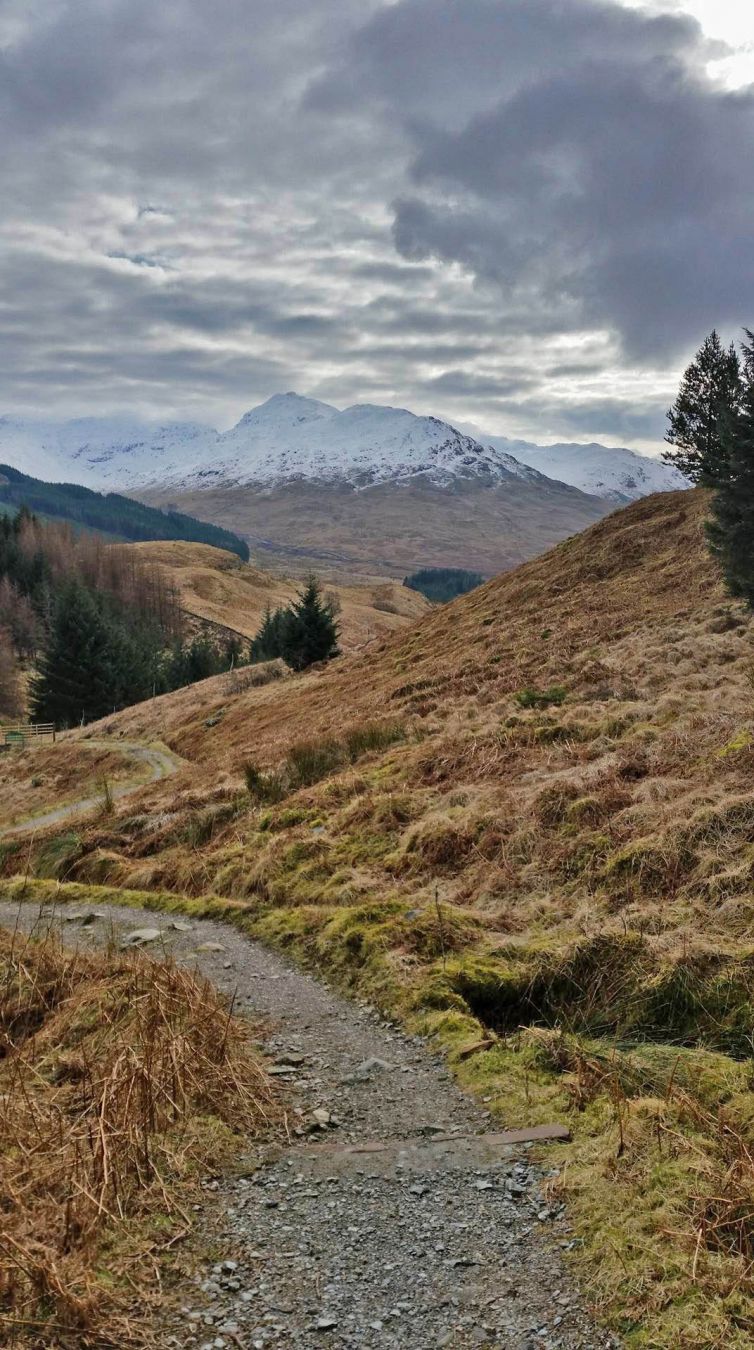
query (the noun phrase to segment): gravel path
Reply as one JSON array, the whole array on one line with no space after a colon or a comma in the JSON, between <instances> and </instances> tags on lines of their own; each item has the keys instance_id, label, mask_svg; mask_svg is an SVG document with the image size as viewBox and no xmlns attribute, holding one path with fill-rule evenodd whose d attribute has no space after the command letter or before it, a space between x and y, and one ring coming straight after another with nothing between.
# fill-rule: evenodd
<instances>
[{"instance_id":1,"label":"gravel path","mask_svg":"<svg viewBox=\"0 0 754 1350\"><path fill-rule=\"evenodd\" d=\"M441 1058L379 1017L375 1010L349 1002L227 926L102 906L89 923L71 906L59 910L67 941L91 945L111 934L160 929L148 951L168 950L180 961L196 965L243 1008L267 1019L272 1072L290 1085L295 1131L291 1146L279 1150L259 1170L252 1160L229 1179L207 1182L208 1208L219 1262L198 1272L195 1284L185 1290L161 1344L198 1350L263 1350L267 1347L339 1350L467 1350L604 1350L618 1343L590 1321L558 1250L573 1244L566 1218L543 1197L543 1175L524 1146L501 1146L488 1113L456 1088ZM40 913L38 906L0 901L0 924L30 926Z\"/></svg>"},{"instance_id":2,"label":"gravel path","mask_svg":"<svg viewBox=\"0 0 754 1350\"><path fill-rule=\"evenodd\" d=\"M180 765L180 760L169 752L158 748L137 743L117 742L115 748L126 753L135 763L144 764L150 769L150 777L133 783L125 783L110 786L112 800L119 800L138 791L148 785L174 773ZM13 826L0 829L0 837L34 832L85 814L102 806L102 793L88 796L27 819ZM81 742L82 748L113 748L113 742L89 740Z\"/></svg>"}]
</instances>

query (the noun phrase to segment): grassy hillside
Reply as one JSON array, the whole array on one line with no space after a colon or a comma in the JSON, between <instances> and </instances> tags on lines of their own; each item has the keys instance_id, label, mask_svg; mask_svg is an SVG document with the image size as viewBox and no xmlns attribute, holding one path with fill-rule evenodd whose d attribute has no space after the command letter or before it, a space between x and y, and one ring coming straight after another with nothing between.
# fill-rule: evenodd
<instances>
[{"instance_id":1,"label":"grassy hillside","mask_svg":"<svg viewBox=\"0 0 754 1350\"><path fill-rule=\"evenodd\" d=\"M99 493L76 484L48 483L31 477L10 466L0 464L0 513L13 512L24 505L46 520L63 520L121 541L183 539L203 542L229 550L245 560L249 557L248 544L238 536L223 528L203 522L175 511L159 510L115 493Z\"/></svg>"},{"instance_id":2,"label":"grassy hillside","mask_svg":"<svg viewBox=\"0 0 754 1350\"><path fill-rule=\"evenodd\" d=\"M300 572L342 569L350 574L401 577L425 566L470 568L489 576L520 563L606 515L611 504L560 483L534 484L516 478L496 487L460 480L450 489L413 479L399 483L381 483L355 491L348 486L294 481L262 493L255 486L204 487L176 495L173 489L140 490L142 500L173 505L205 519L220 521L248 538L256 555L270 560L269 566Z\"/></svg>"},{"instance_id":3,"label":"grassy hillside","mask_svg":"<svg viewBox=\"0 0 754 1350\"><path fill-rule=\"evenodd\" d=\"M233 554L209 546L175 541L135 544L133 549L144 562L159 564L176 588L184 611L203 620L232 630L250 638L257 633L267 604L273 609L288 604L300 589L301 582L245 565ZM340 606L341 646L346 650L362 646L371 639L388 634L418 620L427 612L429 605L424 597L393 581L375 582L370 585L328 584L328 590L337 597Z\"/></svg>"},{"instance_id":4,"label":"grassy hillside","mask_svg":"<svg viewBox=\"0 0 754 1350\"><path fill-rule=\"evenodd\" d=\"M61 880L147 892L173 890L176 904L217 913L284 947L439 1040L459 1074L509 1124L567 1118L575 1141L549 1157L563 1165L552 1195L569 1203L582 1244L575 1253L594 1303L634 1347L749 1347L754 1335L754 1082L751 1071L754 994L754 823L751 616L727 599L702 539L706 496L695 491L645 499L426 618L417 626L316 674L236 693L223 676L99 723L95 734L162 739L190 762L179 777L146 790L115 818L62 841L40 840L31 854L39 892ZM21 872L29 854L6 845L5 873Z\"/></svg>"}]
</instances>

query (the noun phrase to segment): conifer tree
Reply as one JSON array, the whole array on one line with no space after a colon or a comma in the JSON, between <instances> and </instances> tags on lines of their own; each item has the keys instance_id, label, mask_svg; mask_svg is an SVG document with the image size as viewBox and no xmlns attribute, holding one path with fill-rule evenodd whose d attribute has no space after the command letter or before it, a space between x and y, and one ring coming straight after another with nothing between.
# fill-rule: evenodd
<instances>
[{"instance_id":1,"label":"conifer tree","mask_svg":"<svg viewBox=\"0 0 754 1350\"><path fill-rule=\"evenodd\" d=\"M286 610L282 608L272 611L269 602L266 607L261 626L258 632L251 642L250 647L250 659L253 664L277 659L282 657L282 635L286 620Z\"/></svg>"},{"instance_id":2,"label":"conifer tree","mask_svg":"<svg viewBox=\"0 0 754 1350\"><path fill-rule=\"evenodd\" d=\"M294 670L300 671L317 662L330 660L339 653L337 642L338 630L332 602L323 598L321 586L316 578L312 575L287 613L282 632L282 656Z\"/></svg>"},{"instance_id":3,"label":"conifer tree","mask_svg":"<svg viewBox=\"0 0 754 1350\"><path fill-rule=\"evenodd\" d=\"M41 655L31 689L31 710L35 719L54 722L59 726L67 727L104 716L120 705L122 673L114 662L113 635L110 624L92 594L76 580L68 582L58 595L47 642Z\"/></svg>"},{"instance_id":4,"label":"conifer tree","mask_svg":"<svg viewBox=\"0 0 754 1350\"><path fill-rule=\"evenodd\" d=\"M754 608L754 334L746 329L748 341L743 347L744 368L743 391L738 411L726 420L723 447L726 474L719 481L712 503L712 519L706 526L711 552L719 560L730 594L744 599Z\"/></svg>"},{"instance_id":5,"label":"conifer tree","mask_svg":"<svg viewBox=\"0 0 754 1350\"><path fill-rule=\"evenodd\" d=\"M740 362L734 345L724 349L717 333L714 329L704 342L684 374L676 401L667 413L669 424L665 439L673 448L662 455L665 461L674 465L693 482L705 486L715 486L723 476L728 443L724 433L726 421L740 407L741 389Z\"/></svg>"}]
</instances>

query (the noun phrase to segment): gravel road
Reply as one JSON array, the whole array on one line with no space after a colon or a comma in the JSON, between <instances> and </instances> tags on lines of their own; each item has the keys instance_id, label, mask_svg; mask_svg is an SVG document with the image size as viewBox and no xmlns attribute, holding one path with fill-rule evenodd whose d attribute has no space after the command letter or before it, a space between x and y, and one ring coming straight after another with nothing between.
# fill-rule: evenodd
<instances>
[{"instance_id":1,"label":"gravel road","mask_svg":"<svg viewBox=\"0 0 754 1350\"><path fill-rule=\"evenodd\" d=\"M58 911L67 942L88 945L145 928L161 932L144 947L155 955L169 950L179 961L197 966L244 1009L266 1020L272 1073L289 1085L293 1139L258 1169L252 1161L229 1179L207 1182L207 1209L219 1262L198 1271L194 1284L182 1290L160 1345L198 1350L263 1350L267 1347L338 1350L467 1350L606 1350L619 1344L591 1321L563 1260L563 1250L574 1243L565 1215L546 1199L545 1176L525 1146L504 1146L494 1137L501 1124L456 1088L443 1062L420 1040L407 1037L372 1009L349 1002L227 926L102 906L89 921L71 906ZM39 917L39 906L0 901L0 924L29 926Z\"/></svg>"},{"instance_id":2,"label":"gravel road","mask_svg":"<svg viewBox=\"0 0 754 1350\"><path fill-rule=\"evenodd\" d=\"M150 771L150 777L133 783L124 783L111 786L112 800L119 800L175 772L180 763L177 757L165 750L137 743L117 742L115 748L124 752L136 763L146 765ZM0 837L35 832L91 812L102 805L102 793L85 797L30 818L15 825L0 829ZM83 748L114 748L109 741L82 741Z\"/></svg>"}]
</instances>

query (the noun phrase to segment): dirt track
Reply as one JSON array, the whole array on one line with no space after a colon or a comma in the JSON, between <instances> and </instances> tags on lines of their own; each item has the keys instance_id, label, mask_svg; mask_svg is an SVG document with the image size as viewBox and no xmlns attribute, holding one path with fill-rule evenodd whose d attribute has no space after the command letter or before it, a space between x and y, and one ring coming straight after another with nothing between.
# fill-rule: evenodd
<instances>
[{"instance_id":1,"label":"dirt track","mask_svg":"<svg viewBox=\"0 0 754 1350\"><path fill-rule=\"evenodd\" d=\"M114 785L109 789L112 800L119 800L176 771L180 764L179 759L167 750L142 744L118 741L117 749L129 755L134 762L147 765L151 771L151 777L134 782ZM50 810L8 827L0 828L0 837L35 832L79 816L84 815L102 805L102 794L90 795ZM81 741L82 748L113 748L107 741Z\"/></svg>"},{"instance_id":2,"label":"dirt track","mask_svg":"<svg viewBox=\"0 0 754 1350\"><path fill-rule=\"evenodd\" d=\"M88 921L72 906L58 910L66 941L87 946L138 929L160 930L145 949L197 966L244 1009L269 1019L272 1071L290 1086L300 1132L275 1160L229 1179L207 1183L207 1217L220 1258L199 1272L195 1284L180 1292L178 1305L159 1342L163 1346L202 1350L329 1347L333 1350L467 1350L604 1350L617 1342L591 1323L559 1251L575 1241L558 1206L542 1192L543 1175L526 1148L501 1143L489 1114L455 1087L442 1059L380 1018L376 1011L341 999L320 983L223 924L192 920L187 931L176 931L168 915L98 906ZM31 926L41 913L37 905L0 902L0 924Z\"/></svg>"}]
</instances>

